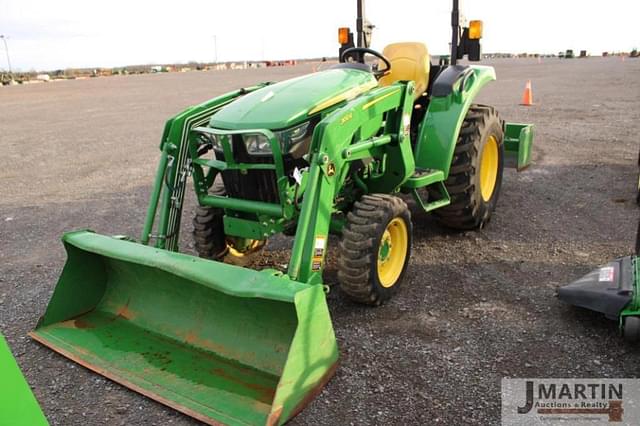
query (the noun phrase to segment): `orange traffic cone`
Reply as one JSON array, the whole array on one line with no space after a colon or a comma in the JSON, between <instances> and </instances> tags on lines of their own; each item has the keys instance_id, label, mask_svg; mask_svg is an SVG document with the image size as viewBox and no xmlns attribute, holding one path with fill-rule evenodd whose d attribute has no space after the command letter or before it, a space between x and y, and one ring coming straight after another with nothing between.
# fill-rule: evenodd
<instances>
[{"instance_id":1,"label":"orange traffic cone","mask_svg":"<svg viewBox=\"0 0 640 426\"><path fill-rule=\"evenodd\" d=\"M530 80L528 80L526 84L521 105L526 106L532 106L533 104L532 84Z\"/></svg>"}]
</instances>

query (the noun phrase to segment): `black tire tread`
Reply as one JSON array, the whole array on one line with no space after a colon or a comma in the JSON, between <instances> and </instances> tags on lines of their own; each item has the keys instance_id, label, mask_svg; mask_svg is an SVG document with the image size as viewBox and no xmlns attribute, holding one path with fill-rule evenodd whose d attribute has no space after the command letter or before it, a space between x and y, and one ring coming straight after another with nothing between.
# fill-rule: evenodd
<instances>
[{"instance_id":1,"label":"black tire tread","mask_svg":"<svg viewBox=\"0 0 640 426\"><path fill-rule=\"evenodd\" d=\"M193 234L195 249L199 257L214 260L219 260L223 258L226 253L227 249L224 233L224 223L223 225L224 210L219 208L198 206L193 219ZM222 181L218 178L210 189L210 193L222 196L226 195Z\"/></svg>"},{"instance_id":2,"label":"black tire tread","mask_svg":"<svg viewBox=\"0 0 640 426\"><path fill-rule=\"evenodd\" d=\"M364 196L354 204L353 210L347 214L347 222L343 230L342 237L339 248L340 254L338 262L338 278L341 290L351 299L356 302L371 305L378 305L388 298L391 292L384 294L376 290L375 286L371 284L372 267L375 263L373 257L378 245L378 239L390 219L385 221L385 218L392 218L404 215L409 219L409 233L411 233L410 214L406 203L400 198L386 194L371 194ZM395 290L398 283L390 288ZM406 258L410 255L410 248ZM403 279L401 274L399 281Z\"/></svg>"},{"instance_id":3,"label":"black tire tread","mask_svg":"<svg viewBox=\"0 0 640 426\"><path fill-rule=\"evenodd\" d=\"M475 177L478 167L480 144L485 133L497 122L500 128L500 134L497 135L499 144L503 144L503 136L502 125L497 113L493 107L475 104L471 107L464 120L455 149L449 176L445 183L452 203L433 212L440 222L448 227L462 230L479 229L489 222L493 208L496 202L501 182L501 175L494 194L491 207L483 206L483 202L478 202L478 196L476 192Z\"/></svg>"}]
</instances>

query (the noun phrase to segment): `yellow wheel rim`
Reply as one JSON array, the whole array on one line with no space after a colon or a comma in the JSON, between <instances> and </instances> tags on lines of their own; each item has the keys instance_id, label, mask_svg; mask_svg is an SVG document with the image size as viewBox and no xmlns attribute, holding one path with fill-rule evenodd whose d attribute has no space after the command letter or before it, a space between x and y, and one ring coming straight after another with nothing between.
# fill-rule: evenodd
<instances>
[{"instance_id":1,"label":"yellow wheel rim","mask_svg":"<svg viewBox=\"0 0 640 426\"><path fill-rule=\"evenodd\" d=\"M498 172L499 153L498 148L498 143L495 136L491 135L487 140L482 150L480 161L480 188L482 197L485 202L488 202L491 198L495 189L497 180Z\"/></svg>"},{"instance_id":2,"label":"yellow wheel rim","mask_svg":"<svg viewBox=\"0 0 640 426\"><path fill-rule=\"evenodd\" d=\"M377 269L379 281L383 287L388 288L396 284L403 270L405 262L408 246L408 233L406 223L400 218L394 218L387 226L384 232L379 245L378 254Z\"/></svg>"},{"instance_id":3,"label":"yellow wheel rim","mask_svg":"<svg viewBox=\"0 0 640 426\"><path fill-rule=\"evenodd\" d=\"M264 246L265 242L264 240L249 240L244 250L239 250L233 246L235 245L233 240L229 238L227 242L228 253L234 257L241 258L252 254L258 251Z\"/></svg>"}]
</instances>

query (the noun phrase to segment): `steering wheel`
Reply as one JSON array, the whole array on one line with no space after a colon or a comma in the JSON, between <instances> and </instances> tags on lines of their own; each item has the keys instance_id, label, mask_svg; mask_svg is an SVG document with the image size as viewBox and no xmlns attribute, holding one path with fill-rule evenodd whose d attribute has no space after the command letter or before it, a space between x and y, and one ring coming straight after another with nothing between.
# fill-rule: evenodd
<instances>
[{"instance_id":1,"label":"steering wheel","mask_svg":"<svg viewBox=\"0 0 640 426\"><path fill-rule=\"evenodd\" d=\"M376 78L380 78L389 73L391 69L391 64L389 60L384 56L380 53L374 50L368 48L358 47L353 47L343 51L340 57L340 62L346 62L346 60L350 58L357 62L365 63L363 59L365 54L369 54L376 57L385 63L386 69L373 71L373 73Z\"/></svg>"}]
</instances>

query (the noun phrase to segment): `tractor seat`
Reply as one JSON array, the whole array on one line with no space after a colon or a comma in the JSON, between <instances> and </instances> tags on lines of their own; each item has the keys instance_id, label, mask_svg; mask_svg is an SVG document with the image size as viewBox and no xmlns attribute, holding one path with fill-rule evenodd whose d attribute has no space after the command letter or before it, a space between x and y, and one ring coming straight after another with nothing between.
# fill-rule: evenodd
<instances>
[{"instance_id":1,"label":"tractor seat","mask_svg":"<svg viewBox=\"0 0 640 426\"><path fill-rule=\"evenodd\" d=\"M430 56L427 48L425 44L417 42L403 42L401 43L394 43L385 47L382 53L389 61L391 65L390 73L386 75L379 80L380 86L388 86L398 81L413 81L415 85L414 99L418 98L427 90L429 78L430 64ZM380 62L380 69L385 67L384 63Z\"/></svg>"}]
</instances>

